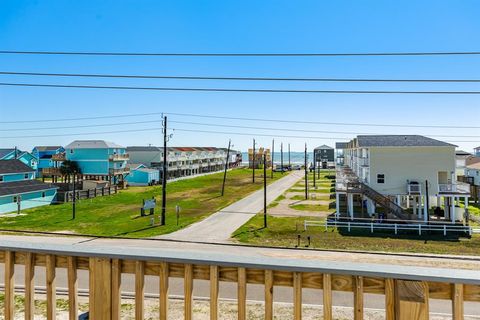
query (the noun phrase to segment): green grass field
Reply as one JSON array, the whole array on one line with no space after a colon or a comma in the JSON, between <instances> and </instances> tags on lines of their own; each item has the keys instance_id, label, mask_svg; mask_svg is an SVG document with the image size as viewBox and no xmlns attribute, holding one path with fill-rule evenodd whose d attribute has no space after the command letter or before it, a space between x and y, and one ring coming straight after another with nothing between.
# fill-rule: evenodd
<instances>
[{"instance_id":1,"label":"green grass field","mask_svg":"<svg viewBox=\"0 0 480 320\"><path fill-rule=\"evenodd\" d=\"M233 238L240 242L255 245L294 247L297 243L297 238L300 234L302 241L302 246L306 246L307 236L311 238L311 248L372 251L397 252L425 253L467 255L480 255L480 235L474 235L471 239L465 238L455 238L447 239L442 236L426 235L422 236L412 235L396 235L375 232L371 235L369 231L348 233L329 228L327 232L323 227L309 227L307 231L303 231L303 222L304 218L268 217L268 228L263 230L263 217L260 213L233 234ZM312 217L307 220L316 220Z\"/></svg>"},{"instance_id":2,"label":"green grass field","mask_svg":"<svg viewBox=\"0 0 480 320\"><path fill-rule=\"evenodd\" d=\"M21 211L24 215L0 218L0 229L15 230L44 231L52 231L107 236L148 237L172 232L204 218L253 192L263 187L263 178L259 172L255 184L252 184L252 171L245 169L237 169L228 172L224 198L220 196L223 173L208 175L169 183L167 187L167 213L165 226L151 226L150 221L152 216L140 217L140 209L143 199L149 199L153 197L157 198L157 208L155 214L155 221L158 225L161 205L161 186L143 187L131 187L126 190L122 190L116 195L88 199L77 202L76 220L72 220L72 207L71 203L46 206ZM179 224L177 227L175 209L176 204L181 207ZM286 175L279 173L274 175L274 180ZM273 181L268 174L269 182Z\"/></svg>"}]
</instances>

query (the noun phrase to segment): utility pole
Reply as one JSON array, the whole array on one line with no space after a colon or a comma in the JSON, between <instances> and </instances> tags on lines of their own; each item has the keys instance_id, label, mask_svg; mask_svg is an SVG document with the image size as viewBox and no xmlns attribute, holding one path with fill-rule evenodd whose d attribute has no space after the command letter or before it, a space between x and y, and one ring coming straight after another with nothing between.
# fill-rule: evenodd
<instances>
[{"instance_id":1,"label":"utility pole","mask_svg":"<svg viewBox=\"0 0 480 320\"><path fill-rule=\"evenodd\" d=\"M289 167L291 170L291 162L290 147L290 143L288 143L288 161Z\"/></svg>"},{"instance_id":2,"label":"utility pole","mask_svg":"<svg viewBox=\"0 0 480 320\"><path fill-rule=\"evenodd\" d=\"M255 183L255 139L253 139L253 143L252 158L252 183Z\"/></svg>"},{"instance_id":3,"label":"utility pole","mask_svg":"<svg viewBox=\"0 0 480 320\"><path fill-rule=\"evenodd\" d=\"M283 167L284 169L283 162L283 141L281 144L281 172L283 175Z\"/></svg>"},{"instance_id":4,"label":"utility pole","mask_svg":"<svg viewBox=\"0 0 480 320\"><path fill-rule=\"evenodd\" d=\"M317 163L316 154L314 150L313 157L313 185L315 189L316 187L316 171Z\"/></svg>"},{"instance_id":5,"label":"utility pole","mask_svg":"<svg viewBox=\"0 0 480 320\"><path fill-rule=\"evenodd\" d=\"M75 171L72 178L73 182L73 190L72 207L72 220L75 220L76 216L76 173Z\"/></svg>"},{"instance_id":6,"label":"utility pole","mask_svg":"<svg viewBox=\"0 0 480 320\"><path fill-rule=\"evenodd\" d=\"M21 195L18 195L17 198L17 215L20 215L21 211Z\"/></svg>"},{"instance_id":7,"label":"utility pole","mask_svg":"<svg viewBox=\"0 0 480 320\"><path fill-rule=\"evenodd\" d=\"M427 222L431 221L430 220L429 211L429 191L428 180L425 180L425 186L426 190L425 203L427 210Z\"/></svg>"},{"instance_id":8,"label":"utility pole","mask_svg":"<svg viewBox=\"0 0 480 320\"><path fill-rule=\"evenodd\" d=\"M221 195L222 197L224 194L225 185L226 181L226 177L228 168L229 160L229 156L231 144L231 140L229 140L227 152L225 168L224 173L222 188Z\"/></svg>"},{"instance_id":9,"label":"utility pole","mask_svg":"<svg viewBox=\"0 0 480 320\"><path fill-rule=\"evenodd\" d=\"M267 228L267 190L266 165L267 156L266 158L266 152L264 152L264 228Z\"/></svg>"},{"instance_id":10,"label":"utility pole","mask_svg":"<svg viewBox=\"0 0 480 320\"><path fill-rule=\"evenodd\" d=\"M164 137L163 146L163 164L162 185L162 202L161 219L160 224L165 226L166 222L166 199L167 177L167 169L168 171L167 162L167 152L168 154L167 147L167 116L164 116L163 123L163 139Z\"/></svg>"},{"instance_id":11,"label":"utility pole","mask_svg":"<svg viewBox=\"0 0 480 320\"><path fill-rule=\"evenodd\" d=\"M308 200L308 172L307 163L308 159L307 154L307 145L305 142L305 152L304 156L305 160L305 199Z\"/></svg>"},{"instance_id":12,"label":"utility pole","mask_svg":"<svg viewBox=\"0 0 480 320\"><path fill-rule=\"evenodd\" d=\"M273 179L274 175L274 150L275 142L273 138L272 141L272 151L271 155L272 159L271 174L271 178Z\"/></svg>"}]
</instances>

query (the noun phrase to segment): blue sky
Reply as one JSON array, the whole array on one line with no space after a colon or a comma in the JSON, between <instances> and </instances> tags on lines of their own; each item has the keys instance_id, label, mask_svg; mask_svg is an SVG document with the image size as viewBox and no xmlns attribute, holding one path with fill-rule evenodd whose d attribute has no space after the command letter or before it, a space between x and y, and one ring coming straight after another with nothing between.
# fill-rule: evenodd
<instances>
[{"instance_id":1,"label":"blue sky","mask_svg":"<svg viewBox=\"0 0 480 320\"><path fill-rule=\"evenodd\" d=\"M351 52L479 51L480 18L480 1L192 1L39 1L1 0L0 5L0 50L161 52ZM162 92L0 87L0 121L86 117L159 112L195 113L228 116L333 122L390 123L423 125L480 126L480 96L400 95L343 95L335 94ZM0 71L133 74L213 76L399 78L480 78L480 56L418 57L299 57L292 58L233 57L104 57L0 55ZM156 123L104 127L19 131L19 129L47 128L157 120L159 116L143 116L57 123L0 124L0 147L17 146L28 149L35 145L50 144L66 144L75 139L106 139L125 145L161 144L160 131L127 132L112 134L61 136L72 133L93 133L102 131L150 129L161 125ZM231 82L209 81L98 79L81 78L76 79L0 75L0 82L44 83L187 87L385 90L479 90L479 84L325 83ZM444 135L480 135L479 129L421 129L290 124L171 116L170 120L246 126L268 126L277 128L374 133ZM253 129L231 129L171 123L176 128L240 132L247 135L207 134L175 131L171 145L204 145L225 146L230 137L237 148L247 149L256 133L350 138L352 134L282 132ZM294 150L301 150L305 141L310 146L334 143L331 139L309 139L277 138L278 142L291 143ZM476 140L471 142L456 142L460 147L469 151L480 143L478 138L438 138L455 141ZM256 136L261 145L270 145L272 138ZM26 135L36 138L7 138ZM57 137L40 137L53 134Z\"/></svg>"}]
</instances>

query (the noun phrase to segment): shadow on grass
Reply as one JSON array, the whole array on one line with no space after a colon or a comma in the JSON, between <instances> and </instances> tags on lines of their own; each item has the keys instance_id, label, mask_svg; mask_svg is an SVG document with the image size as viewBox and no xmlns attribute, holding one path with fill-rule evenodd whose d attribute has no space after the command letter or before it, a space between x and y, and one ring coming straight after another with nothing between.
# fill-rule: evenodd
<instances>
[{"instance_id":1,"label":"shadow on grass","mask_svg":"<svg viewBox=\"0 0 480 320\"><path fill-rule=\"evenodd\" d=\"M128 231L121 233L116 234L113 236L125 236L129 234L135 233L143 231L145 231L157 228L158 227L160 227L160 225L156 225L154 226L150 226L145 228L134 230Z\"/></svg>"},{"instance_id":2,"label":"shadow on grass","mask_svg":"<svg viewBox=\"0 0 480 320\"><path fill-rule=\"evenodd\" d=\"M239 232L239 233L232 234L232 238L238 237L238 236L251 233L258 231L260 231L266 229L266 228L262 226L262 227L251 229Z\"/></svg>"}]
</instances>

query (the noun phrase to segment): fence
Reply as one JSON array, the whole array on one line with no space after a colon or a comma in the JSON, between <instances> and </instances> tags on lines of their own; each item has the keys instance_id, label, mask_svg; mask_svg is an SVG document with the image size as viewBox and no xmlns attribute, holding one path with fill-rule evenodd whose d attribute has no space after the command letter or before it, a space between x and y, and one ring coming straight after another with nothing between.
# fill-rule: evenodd
<instances>
[{"instance_id":1,"label":"fence","mask_svg":"<svg viewBox=\"0 0 480 320\"><path fill-rule=\"evenodd\" d=\"M325 229L332 228L346 228L350 233L352 229L361 229L368 230L373 234L375 230L380 231L389 230L387 231L392 231L397 235L399 231L409 231L418 232L419 236L423 233L430 232L442 233L445 237L449 233L464 233L470 235L477 233L480 234L480 228L474 228L470 226L442 224L430 224L420 223L416 224L411 221L407 221L410 223L390 223L368 222L343 221L337 220L313 221L305 220L304 223L304 230L306 231L308 227L324 227Z\"/></svg>"},{"instance_id":2,"label":"fence","mask_svg":"<svg viewBox=\"0 0 480 320\"><path fill-rule=\"evenodd\" d=\"M194 280L208 280L210 292L210 319L215 320L222 317L218 310L219 282L231 282L237 284L238 319L245 320L247 316L247 284L259 284L264 286L265 310L265 320L273 319L274 288L278 286L291 287L293 291L293 309L294 319L299 320L302 316L302 288L318 289L323 291L323 319L332 319L332 291L353 292L353 310L355 320L364 319L364 294L369 293L384 295L386 320L421 320L429 318L429 299L444 299L452 303L453 319L463 319L464 301L480 301L480 274L476 271L342 262L331 262L319 260L299 259L213 253L202 255L192 251L181 250L144 249L137 255L132 253L132 248L97 247L85 245L62 245L4 241L0 245L0 262L5 266L5 287L4 310L5 320L15 319L14 294L16 265L25 265L25 294L24 305L25 319L33 319L35 266L44 266L46 271L46 312L48 320L56 319L56 269L67 269L70 319L78 319L78 285L77 270L82 269L89 271L89 310L91 320L120 319L122 274L135 274L135 319L144 319L144 288L146 275L157 277L160 292L158 317L162 320L168 319L168 304L169 278L184 278L184 318L190 320L193 316L193 294Z\"/></svg>"},{"instance_id":3,"label":"fence","mask_svg":"<svg viewBox=\"0 0 480 320\"><path fill-rule=\"evenodd\" d=\"M83 190L79 190L75 191L75 195L77 200L87 199L94 198L98 196L103 196L107 195L116 194L118 193L118 187L119 186L115 185L113 186L98 188L96 188ZM73 191L67 191L65 192L64 193L63 198L62 200L59 192L59 201L67 202L71 202L73 199Z\"/></svg>"}]
</instances>

